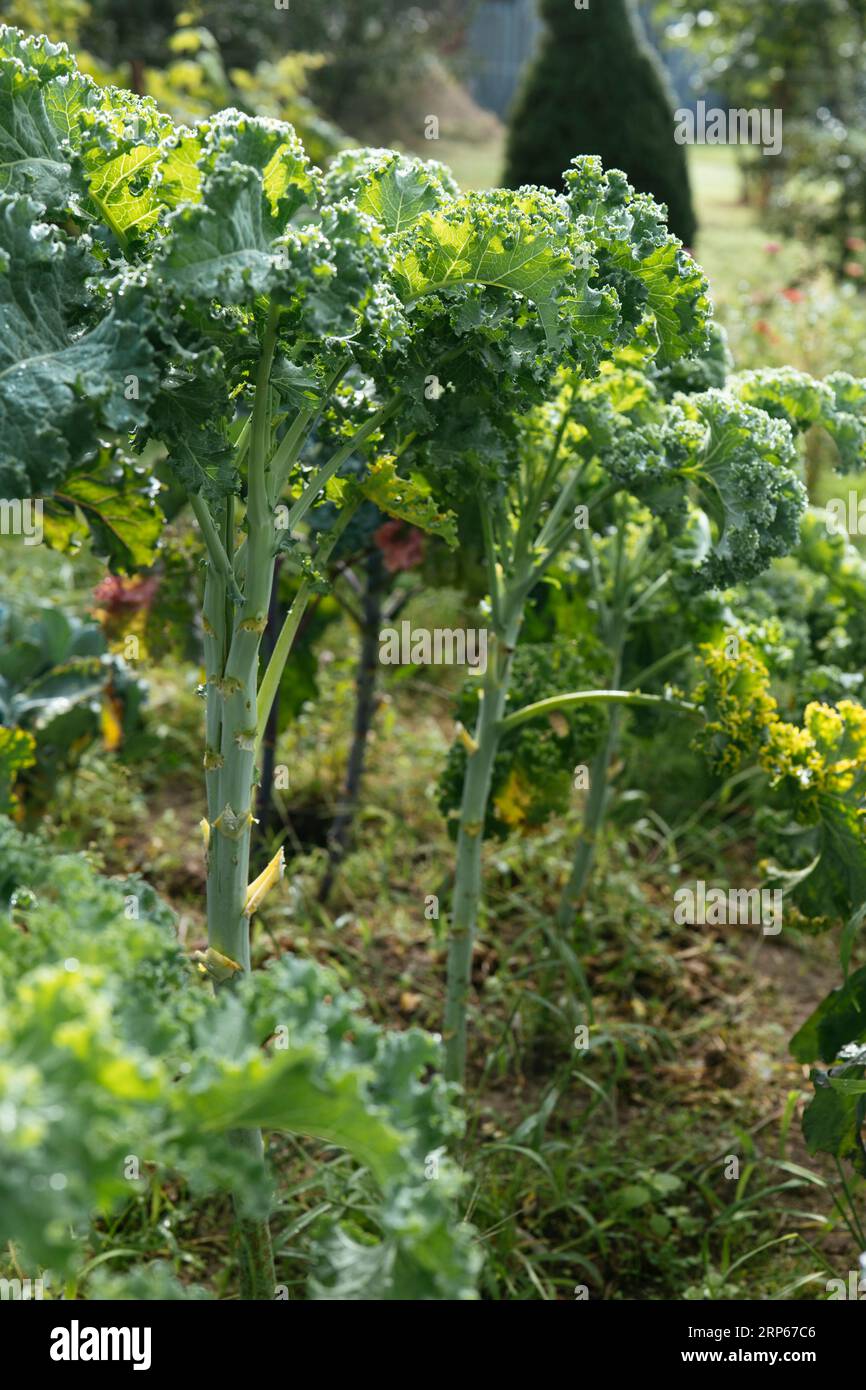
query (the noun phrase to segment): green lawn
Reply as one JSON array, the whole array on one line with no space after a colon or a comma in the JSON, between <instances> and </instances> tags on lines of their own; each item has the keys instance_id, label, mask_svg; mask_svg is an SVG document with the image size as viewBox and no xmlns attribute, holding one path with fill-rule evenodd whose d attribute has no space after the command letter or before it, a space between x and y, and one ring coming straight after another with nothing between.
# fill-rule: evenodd
<instances>
[{"instance_id":1,"label":"green lawn","mask_svg":"<svg viewBox=\"0 0 866 1390\"><path fill-rule=\"evenodd\" d=\"M782 240L761 227L755 210L742 201L740 178L733 150L727 147L704 147L691 150L690 173L699 225L695 254L710 281L712 296L718 310L722 312L751 289L765 286L770 269L774 280L785 282L803 272L805 253L800 242ZM770 253L764 248L773 243L781 246L779 253Z\"/></svg>"}]
</instances>

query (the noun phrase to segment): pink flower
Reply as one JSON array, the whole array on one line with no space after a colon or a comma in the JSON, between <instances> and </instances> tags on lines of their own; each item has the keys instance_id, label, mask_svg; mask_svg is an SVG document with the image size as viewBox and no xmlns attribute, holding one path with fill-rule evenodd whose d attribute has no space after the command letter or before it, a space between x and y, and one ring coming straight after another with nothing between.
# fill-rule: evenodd
<instances>
[{"instance_id":1,"label":"pink flower","mask_svg":"<svg viewBox=\"0 0 866 1390\"><path fill-rule=\"evenodd\" d=\"M787 287L780 292L782 296L792 303L796 303L803 302L806 298L805 292L795 287Z\"/></svg>"},{"instance_id":2,"label":"pink flower","mask_svg":"<svg viewBox=\"0 0 866 1390\"><path fill-rule=\"evenodd\" d=\"M399 519L391 519L378 528L374 535L374 541L382 553L386 569L390 574L412 569L422 562L424 554L424 541L422 532L417 528L409 526Z\"/></svg>"},{"instance_id":3,"label":"pink flower","mask_svg":"<svg viewBox=\"0 0 866 1390\"><path fill-rule=\"evenodd\" d=\"M845 248L853 252L861 252L866 250L866 240L858 236L848 236L845 241Z\"/></svg>"},{"instance_id":4,"label":"pink flower","mask_svg":"<svg viewBox=\"0 0 866 1390\"><path fill-rule=\"evenodd\" d=\"M152 602L159 585L159 578L153 575L124 578L110 573L96 587L93 592L94 602L107 612L115 614L124 610L137 610L149 606Z\"/></svg>"},{"instance_id":5,"label":"pink flower","mask_svg":"<svg viewBox=\"0 0 866 1390\"><path fill-rule=\"evenodd\" d=\"M856 278L862 277L864 273L864 267L858 262L854 261L846 262L843 268L845 274L851 277Z\"/></svg>"},{"instance_id":6,"label":"pink flower","mask_svg":"<svg viewBox=\"0 0 866 1390\"><path fill-rule=\"evenodd\" d=\"M776 241L768 241L763 248L765 252L770 255L777 255L782 249L782 244Z\"/></svg>"}]
</instances>

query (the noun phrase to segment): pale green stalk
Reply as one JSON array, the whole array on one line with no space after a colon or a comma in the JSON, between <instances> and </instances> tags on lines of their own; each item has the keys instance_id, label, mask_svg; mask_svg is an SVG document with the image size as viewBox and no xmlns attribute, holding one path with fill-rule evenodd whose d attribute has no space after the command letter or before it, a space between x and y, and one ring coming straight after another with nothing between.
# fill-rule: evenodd
<instances>
[{"instance_id":1,"label":"pale green stalk","mask_svg":"<svg viewBox=\"0 0 866 1390\"><path fill-rule=\"evenodd\" d=\"M497 523L491 500L480 498L483 540L489 577L493 638L474 733L467 741L467 759L461 804L449 942L445 1025L446 1077L461 1083L465 1076L467 1032L466 1014L471 985L472 956L482 893L482 844L495 760L502 736L529 720L587 702L612 706L614 711L604 763L597 766L590 815L596 830L601 821L607 762L615 746L619 707L626 705L673 708L700 717L696 706L657 695L613 689L570 692L542 700L505 716L514 653L520 633L527 597L574 534L573 520L564 520L575 498L580 477L571 475L542 523L541 516L549 491L563 471L557 456L565 431L562 425L538 479L522 478L519 492L520 522L511 532ZM619 491L619 484L609 483L589 501L595 508ZM578 878L586 872L578 866Z\"/></svg>"},{"instance_id":2,"label":"pale green stalk","mask_svg":"<svg viewBox=\"0 0 866 1390\"><path fill-rule=\"evenodd\" d=\"M248 452L247 547L243 594L239 593L230 551L233 541L233 498L223 502L216 522L202 497L193 499L193 509L202 529L210 561L205 590L205 656L208 666L207 748L205 756L209 828L207 894L209 947L247 972L251 965L249 920L244 911L249 876L252 798L255 775L253 752L259 649L266 616L276 550L273 511L266 492L266 466L271 447L273 404L269 381L276 343L278 310L274 307L269 315L257 372L253 413L242 447ZM236 1197L242 1298L272 1299L276 1282L268 1221L249 1219ZM252 1152L264 1166L264 1147L260 1130L243 1130L233 1135L238 1148Z\"/></svg>"},{"instance_id":3,"label":"pale green stalk","mask_svg":"<svg viewBox=\"0 0 866 1390\"><path fill-rule=\"evenodd\" d=\"M493 636L473 738L475 747L468 753L460 815L454 890L449 935L445 1024L445 1075L450 1081L464 1081L467 1041L467 1007L471 984L472 959L482 887L482 845L493 767L501 735L501 722L507 699L514 653L522 623L525 600L523 575L500 596L504 624Z\"/></svg>"}]
</instances>

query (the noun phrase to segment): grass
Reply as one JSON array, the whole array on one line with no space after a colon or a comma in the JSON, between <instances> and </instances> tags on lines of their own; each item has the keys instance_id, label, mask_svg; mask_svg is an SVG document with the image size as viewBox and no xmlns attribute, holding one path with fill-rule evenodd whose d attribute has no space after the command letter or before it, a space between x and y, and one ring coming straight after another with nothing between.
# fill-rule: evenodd
<instances>
[{"instance_id":1,"label":"grass","mask_svg":"<svg viewBox=\"0 0 866 1390\"><path fill-rule=\"evenodd\" d=\"M486 1255L483 1291L488 1298L553 1301L585 1296L610 1299L775 1298L796 1284L798 1297L821 1296L826 1279L851 1267L851 1243L834 1216L830 1178L803 1152L796 1113L806 1092L805 1078L786 1055L786 1040L836 975L830 943L759 937L745 930L675 927L669 907L671 865L687 861L676 832L649 834L643 803L637 799L604 840L594 892L572 938L564 942L550 928L581 809L535 836L488 846L488 902L475 958L471 1070L462 1158L468 1175L463 1214L474 1225ZM391 1026L441 1026L444 949L439 919L424 914L431 894L446 911L452 850L431 795L451 729L443 692L411 677L392 682L371 751L364 813L328 912L315 902L323 851L297 835L286 896L269 904L258 921L256 961L286 950L328 963L363 994L371 1014ZM202 1207L171 1177L153 1175L151 1191L97 1233L86 1273L71 1294L96 1297L135 1260L159 1260L215 1296L234 1296L230 1242L218 1203ZM201 854L196 831L198 784L194 765L168 798L139 782L136 794L146 832L131 844L110 810L114 761L96 757L66 789L63 822L118 870L140 863L181 912L189 947L198 928L181 885ZM371 1203L368 1185L344 1157L302 1139L274 1138L271 1151L281 1187L274 1223L279 1280L292 1298L302 1298L319 1216L337 1209L363 1229ZM326 663L316 724L302 718L281 737L279 756L294 769L288 809L328 806L337 788L350 714L341 635ZM699 839L693 870L711 880L747 881L750 856L735 825ZM100 770L106 781L101 835L88 835ZM159 672L164 699L182 695L184 672ZM574 1046L588 1023L589 1048Z\"/></svg>"},{"instance_id":2,"label":"grass","mask_svg":"<svg viewBox=\"0 0 866 1390\"><path fill-rule=\"evenodd\" d=\"M784 283L804 274L808 259L802 243L777 238L761 226L754 209L743 201L741 180L734 152L730 147L701 146L690 150L690 173L699 221L699 229L694 251L709 280L712 301L723 320L737 307L741 296L767 281L768 259L772 255L773 274ZM767 253L767 244L780 246L778 251Z\"/></svg>"}]
</instances>

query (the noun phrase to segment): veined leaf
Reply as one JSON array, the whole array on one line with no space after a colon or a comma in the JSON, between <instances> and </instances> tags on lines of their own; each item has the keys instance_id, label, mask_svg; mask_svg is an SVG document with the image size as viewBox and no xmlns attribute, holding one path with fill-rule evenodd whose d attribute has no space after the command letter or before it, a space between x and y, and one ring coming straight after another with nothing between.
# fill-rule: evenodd
<instances>
[{"instance_id":1,"label":"veined leaf","mask_svg":"<svg viewBox=\"0 0 866 1390\"><path fill-rule=\"evenodd\" d=\"M831 991L790 1041L790 1051L797 1061L808 1064L818 1059L831 1063L846 1044L866 1038L866 968L862 968L850 975L845 984Z\"/></svg>"},{"instance_id":2,"label":"veined leaf","mask_svg":"<svg viewBox=\"0 0 866 1390\"><path fill-rule=\"evenodd\" d=\"M460 196L460 189L449 169L440 162L383 149L350 147L340 151L330 163L323 181L323 201L330 203L349 200L363 206L388 232L404 230L424 211L431 210L430 194L435 193L437 204Z\"/></svg>"},{"instance_id":3,"label":"veined leaf","mask_svg":"<svg viewBox=\"0 0 866 1390\"><path fill-rule=\"evenodd\" d=\"M158 198L148 186L141 193L133 194L129 186L133 180L140 181L156 169L160 156L159 147L138 145L102 163L89 179L89 193L98 205L103 218L124 243L133 232L142 233L154 225L162 208Z\"/></svg>"},{"instance_id":4,"label":"veined leaf","mask_svg":"<svg viewBox=\"0 0 866 1390\"><path fill-rule=\"evenodd\" d=\"M421 161L393 155L380 172L372 175L363 187L357 199L357 205L372 216L390 233L401 233L415 226L425 212L433 212L443 200L442 185Z\"/></svg>"},{"instance_id":5,"label":"veined leaf","mask_svg":"<svg viewBox=\"0 0 866 1390\"><path fill-rule=\"evenodd\" d=\"M864 1101L862 1096L846 1094L830 1085L825 1072L813 1072L815 1095L803 1114L803 1131L810 1153L827 1152L841 1159L851 1158L862 1172L865 1166L860 1143L860 1135L864 1118ZM850 1069L862 1075L863 1066Z\"/></svg>"},{"instance_id":6,"label":"veined leaf","mask_svg":"<svg viewBox=\"0 0 866 1390\"><path fill-rule=\"evenodd\" d=\"M71 187L70 163L61 146L62 131L68 136L73 123L71 113L81 101L87 82L79 75L65 45L52 44L47 38L25 38L21 31L3 26L0 30L0 191L27 192L54 211L68 209ZM46 92L57 87L60 78L70 96L69 111L63 118L59 130L46 107Z\"/></svg>"},{"instance_id":7,"label":"veined leaf","mask_svg":"<svg viewBox=\"0 0 866 1390\"><path fill-rule=\"evenodd\" d=\"M166 243L159 256L158 273L168 286L201 303L249 304L259 295L291 286L301 272L309 270L309 250L323 241L315 228L296 232L291 245L284 245L293 217L306 204L316 202L319 186L292 126L227 110L195 131L201 147L196 163L200 176L195 202L181 204L168 218ZM179 177L185 190L191 185L189 140L167 147L168 163L161 176L174 189ZM320 273L328 273L324 258Z\"/></svg>"},{"instance_id":8,"label":"veined leaf","mask_svg":"<svg viewBox=\"0 0 866 1390\"><path fill-rule=\"evenodd\" d=\"M430 534L439 535L453 550L458 545L457 518L453 512L440 510L434 497L418 483L397 475L396 460L388 455L377 459L357 486L362 495L388 515L404 521Z\"/></svg>"},{"instance_id":9,"label":"veined leaf","mask_svg":"<svg viewBox=\"0 0 866 1390\"><path fill-rule=\"evenodd\" d=\"M171 121L158 112L152 101L115 89L101 87L76 69L65 45L53 45L45 37L32 38L5 26L0 28L0 190L31 194L53 214L72 213L78 220L88 221L88 197L92 197L100 216L125 246L132 232L142 233L154 224L162 204L143 178L158 161L157 145L171 131ZM145 185L133 194L130 184Z\"/></svg>"},{"instance_id":10,"label":"veined leaf","mask_svg":"<svg viewBox=\"0 0 866 1390\"><path fill-rule=\"evenodd\" d=\"M364 1092L370 1074L348 1072L331 1080L318 1074L316 1048L294 1045L270 1059L254 1056L239 1064L225 1063L220 1076L213 1076L206 1087L186 1086L181 1101L186 1122L195 1121L202 1132L252 1128L273 1129L318 1137L352 1153L384 1183L402 1168L402 1138L383 1118L370 1111Z\"/></svg>"},{"instance_id":11,"label":"veined leaf","mask_svg":"<svg viewBox=\"0 0 866 1390\"><path fill-rule=\"evenodd\" d=\"M561 332L559 303L573 287L574 270L568 228L551 195L538 191L517 195L505 190L457 199L445 209L423 215L414 226L408 249L398 256L395 267L396 282L401 295L410 301L431 293L477 284L508 290L526 297L535 307L550 346L557 344Z\"/></svg>"},{"instance_id":12,"label":"veined leaf","mask_svg":"<svg viewBox=\"0 0 866 1390\"><path fill-rule=\"evenodd\" d=\"M279 235L302 207L316 204L319 193L319 180L293 127L287 123L263 117L251 117L238 111L228 110L219 113L204 129L202 167L208 172L240 165L260 170L262 190L266 207L266 227L271 237Z\"/></svg>"},{"instance_id":13,"label":"veined leaf","mask_svg":"<svg viewBox=\"0 0 866 1390\"><path fill-rule=\"evenodd\" d=\"M89 531L96 551L106 558L114 573L150 566L155 558L164 522L156 498L158 486L154 478L106 449L92 463L67 475L45 504L44 527L47 542L58 550L76 549Z\"/></svg>"},{"instance_id":14,"label":"veined leaf","mask_svg":"<svg viewBox=\"0 0 866 1390\"><path fill-rule=\"evenodd\" d=\"M201 142L197 132L181 130L166 138L162 148L159 165L153 177L153 183L162 202L170 209L178 207L181 203L199 201L202 173L199 163L201 152Z\"/></svg>"},{"instance_id":15,"label":"veined leaf","mask_svg":"<svg viewBox=\"0 0 866 1390\"><path fill-rule=\"evenodd\" d=\"M707 280L676 239L668 233L661 208L650 196L634 192L621 170L604 171L597 156L576 157L565 177L572 216L597 250L600 275L611 279L620 297L624 319L634 333L648 311L658 336L660 360L665 362L688 356L703 347L710 315Z\"/></svg>"}]
</instances>

